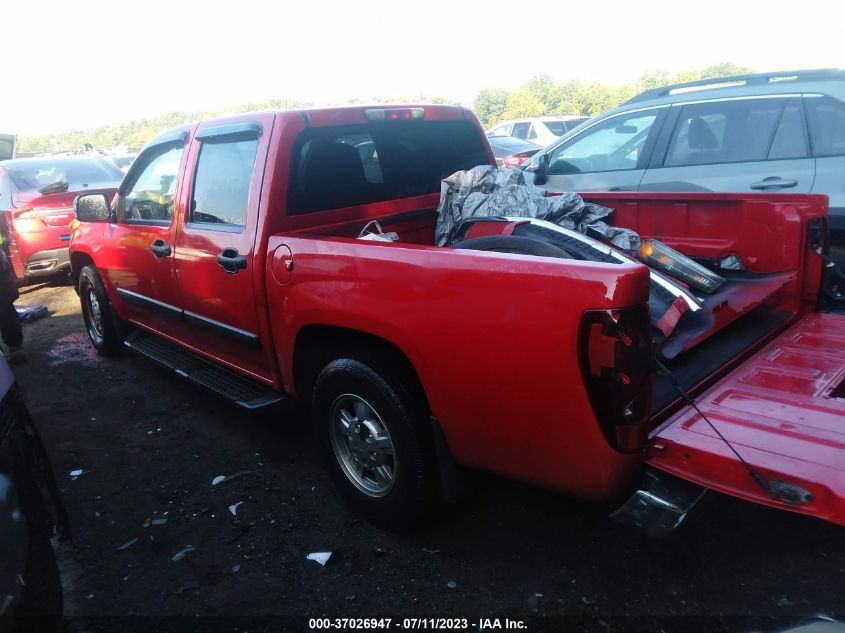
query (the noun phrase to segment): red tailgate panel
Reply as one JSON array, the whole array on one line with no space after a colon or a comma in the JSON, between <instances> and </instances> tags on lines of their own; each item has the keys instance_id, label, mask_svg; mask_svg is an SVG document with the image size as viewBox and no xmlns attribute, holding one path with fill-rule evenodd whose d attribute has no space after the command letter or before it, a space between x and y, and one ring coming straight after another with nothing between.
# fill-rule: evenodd
<instances>
[{"instance_id":1,"label":"red tailgate panel","mask_svg":"<svg viewBox=\"0 0 845 633\"><path fill-rule=\"evenodd\" d=\"M752 466L768 480L780 480L797 485L812 494L812 501L794 505L773 499L754 481L725 444L694 409L686 407L653 432L650 461L653 466L712 489L759 503L815 516L845 526L845 349L845 315L811 314L802 317L797 323L698 398L699 408Z\"/></svg>"}]
</instances>

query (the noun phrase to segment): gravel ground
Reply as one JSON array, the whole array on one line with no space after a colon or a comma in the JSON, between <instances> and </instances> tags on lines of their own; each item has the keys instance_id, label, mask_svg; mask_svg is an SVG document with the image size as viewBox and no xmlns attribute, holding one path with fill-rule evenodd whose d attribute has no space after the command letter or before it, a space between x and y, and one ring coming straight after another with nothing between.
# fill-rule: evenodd
<instances>
[{"instance_id":1,"label":"gravel ground","mask_svg":"<svg viewBox=\"0 0 845 633\"><path fill-rule=\"evenodd\" d=\"M667 616L720 616L725 630L743 630L731 616L753 615L765 624L772 617L845 614L845 531L818 520L759 507L711 492L675 539L657 544L610 523L597 508L548 492L482 475L473 476L464 502L446 509L433 525L412 535L393 535L365 523L343 506L320 466L305 415L249 414L138 357L100 359L88 344L73 288L51 283L24 289L19 303L43 303L52 315L24 327L30 361L15 370L52 460L73 525L75 544L59 549L69 617L89 624L104 615L283 615L306 631L308 617L373 617L436 616L529 618L534 630L552 617L586 617L554 622L597 622L600 630L626 630L631 623ZM305 558L308 552L332 551L325 568ZM712 619L685 618L684 630L696 623L715 631ZM221 475L233 477L216 486L211 481ZM83 469L81 477L70 479L69 471Z\"/></svg>"}]
</instances>

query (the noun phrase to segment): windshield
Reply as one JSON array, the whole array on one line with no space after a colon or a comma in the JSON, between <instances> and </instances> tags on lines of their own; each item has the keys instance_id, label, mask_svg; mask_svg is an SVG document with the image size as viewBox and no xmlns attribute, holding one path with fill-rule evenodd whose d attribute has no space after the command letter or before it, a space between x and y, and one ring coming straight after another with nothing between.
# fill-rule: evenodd
<instances>
[{"instance_id":1,"label":"windshield","mask_svg":"<svg viewBox=\"0 0 845 633\"><path fill-rule=\"evenodd\" d=\"M18 189L22 191L36 191L54 183L67 182L69 190L82 189L95 185L118 185L124 174L117 168L102 161L94 159L44 159L20 160L4 164L5 169Z\"/></svg>"}]
</instances>

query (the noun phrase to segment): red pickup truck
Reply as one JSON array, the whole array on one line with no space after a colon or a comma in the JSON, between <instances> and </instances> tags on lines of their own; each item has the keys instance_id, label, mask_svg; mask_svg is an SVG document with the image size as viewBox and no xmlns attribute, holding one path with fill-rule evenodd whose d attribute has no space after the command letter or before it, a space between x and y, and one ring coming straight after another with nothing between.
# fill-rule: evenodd
<instances>
[{"instance_id":1,"label":"red pickup truck","mask_svg":"<svg viewBox=\"0 0 845 633\"><path fill-rule=\"evenodd\" d=\"M310 404L325 463L341 493L371 519L395 526L416 522L453 483L457 465L482 469L590 499L606 500L634 490L645 468L749 500L845 523L845 317L817 312L827 201L815 195L586 193L585 199L613 208L612 223L652 237L703 263L735 255L742 271L723 271L726 283L707 299L671 353L653 348L648 311L650 270L636 261L610 263L434 246L441 179L459 170L495 162L478 121L466 108L427 105L294 110L233 116L174 129L157 137L140 153L114 197L96 193L79 197L69 254L87 331L96 350L109 355L129 347L250 409L298 399ZM683 512L652 489L638 492L640 506L657 504L682 518ZM399 241L360 240L363 227L375 219ZM660 356L669 373L652 372L653 358Z\"/></svg>"}]
</instances>

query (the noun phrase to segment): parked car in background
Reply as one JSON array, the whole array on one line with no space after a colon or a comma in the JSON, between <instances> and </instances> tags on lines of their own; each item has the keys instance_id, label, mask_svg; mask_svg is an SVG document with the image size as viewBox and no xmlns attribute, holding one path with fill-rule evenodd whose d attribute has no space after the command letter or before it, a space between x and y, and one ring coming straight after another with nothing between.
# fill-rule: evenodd
<instances>
[{"instance_id":1,"label":"parked car in background","mask_svg":"<svg viewBox=\"0 0 845 633\"><path fill-rule=\"evenodd\" d=\"M124 174L128 172L129 168L137 155L135 154L127 154L123 155L105 156L104 159L105 160L121 170Z\"/></svg>"},{"instance_id":2,"label":"parked car in background","mask_svg":"<svg viewBox=\"0 0 845 633\"><path fill-rule=\"evenodd\" d=\"M561 116L549 116L528 118L504 121L487 131L487 137L510 136L531 142L541 146L545 146L556 141L560 137L590 118L578 115L563 115Z\"/></svg>"},{"instance_id":3,"label":"parked car in background","mask_svg":"<svg viewBox=\"0 0 845 633\"><path fill-rule=\"evenodd\" d=\"M499 137L492 137L488 139L492 149L496 161L497 167L517 167L523 164L541 149L540 146L517 138L505 136Z\"/></svg>"},{"instance_id":4,"label":"parked car in background","mask_svg":"<svg viewBox=\"0 0 845 633\"><path fill-rule=\"evenodd\" d=\"M11 159L15 157L16 153L16 136L9 134L0 134L0 161Z\"/></svg>"},{"instance_id":5,"label":"parked car in background","mask_svg":"<svg viewBox=\"0 0 845 633\"><path fill-rule=\"evenodd\" d=\"M62 612L62 589L55 556L50 540L56 532L69 537L69 525L45 450L16 384L14 376L4 358L0 355L0 562L0 616L17 615L60 616ZM0 622L0 630L5 630Z\"/></svg>"},{"instance_id":6,"label":"parked car in background","mask_svg":"<svg viewBox=\"0 0 845 633\"><path fill-rule=\"evenodd\" d=\"M9 248L15 276L20 280L55 274L69 267L68 248L70 237L70 224L73 219L73 200L80 193L92 190L115 191L124 174L112 164L96 158L78 157L44 157L12 160L0 162L0 212L4 213L10 240Z\"/></svg>"},{"instance_id":7,"label":"parked car in background","mask_svg":"<svg viewBox=\"0 0 845 633\"><path fill-rule=\"evenodd\" d=\"M829 226L833 244L831 255L845 266L845 70L828 69L763 73L718 78L662 87L644 92L619 107L598 116L539 152L524 168L530 172L543 172L534 181L553 191L682 191L823 193L830 198Z\"/></svg>"}]
</instances>

